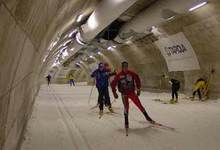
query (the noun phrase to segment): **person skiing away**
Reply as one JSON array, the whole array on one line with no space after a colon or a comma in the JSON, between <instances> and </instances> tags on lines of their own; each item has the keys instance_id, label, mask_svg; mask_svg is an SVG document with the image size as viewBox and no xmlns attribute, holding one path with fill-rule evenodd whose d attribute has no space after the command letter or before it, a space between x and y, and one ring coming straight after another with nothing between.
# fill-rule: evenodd
<instances>
[{"instance_id":1,"label":"person skiing away","mask_svg":"<svg viewBox=\"0 0 220 150\"><path fill-rule=\"evenodd\" d=\"M172 100L171 98L170 103L177 103L178 101L178 92L180 88L180 81L177 80L172 78L172 80L171 78L169 82L172 86L171 89L172 91L172 95L171 93L172 96ZM176 99L174 101L174 95Z\"/></svg>"},{"instance_id":2,"label":"person skiing away","mask_svg":"<svg viewBox=\"0 0 220 150\"><path fill-rule=\"evenodd\" d=\"M99 68L95 70L91 75L92 78L95 78L96 82L96 87L98 91L98 103L100 111L99 114L100 115L99 117L100 119L103 114L103 108L104 104L106 104L109 110L109 111L113 113L113 109L112 109L110 100L109 91L108 89L109 83L108 81L110 76L112 76L113 72L112 74L109 70L106 70L104 65L103 63L99 63L98 67Z\"/></svg>"},{"instance_id":3,"label":"person skiing away","mask_svg":"<svg viewBox=\"0 0 220 150\"><path fill-rule=\"evenodd\" d=\"M124 106L124 116L125 122L126 136L128 136L129 121L128 119L129 107L129 103L128 99L131 99L134 103L144 115L146 120L153 124L155 124L157 123L153 120L151 118L148 114L145 109L142 105L138 97L139 95L140 97L141 88L141 84L139 76L135 72L128 70L128 62L124 61L121 65L122 65L122 71L117 74L111 84L112 91L115 98L117 99L118 97L118 95L116 91L116 86L118 87L118 91L121 93L122 99ZM136 94L135 92L136 90Z\"/></svg>"},{"instance_id":4,"label":"person skiing away","mask_svg":"<svg viewBox=\"0 0 220 150\"><path fill-rule=\"evenodd\" d=\"M69 77L69 82L70 86L75 86L75 84L74 79L72 74L70 74Z\"/></svg>"},{"instance_id":5,"label":"person skiing away","mask_svg":"<svg viewBox=\"0 0 220 150\"><path fill-rule=\"evenodd\" d=\"M50 85L51 79L51 75L49 74L45 77L47 78L48 86Z\"/></svg>"},{"instance_id":6,"label":"person skiing away","mask_svg":"<svg viewBox=\"0 0 220 150\"><path fill-rule=\"evenodd\" d=\"M196 93L198 93L199 99L201 102L202 100L202 93L201 95L202 90L206 88L206 82L203 78L199 78L195 83L193 89L193 95L192 100L194 100Z\"/></svg>"}]
</instances>

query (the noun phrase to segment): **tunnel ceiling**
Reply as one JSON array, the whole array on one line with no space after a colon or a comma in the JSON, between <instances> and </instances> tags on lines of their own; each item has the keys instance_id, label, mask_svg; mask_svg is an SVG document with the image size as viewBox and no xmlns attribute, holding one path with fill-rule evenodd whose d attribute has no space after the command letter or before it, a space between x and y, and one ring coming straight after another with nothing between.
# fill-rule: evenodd
<instances>
[{"instance_id":1,"label":"tunnel ceiling","mask_svg":"<svg viewBox=\"0 0 220 150\"><path fill-rule=\"evenodd\" d=\"M105 29L104 31L108 31L106 32L102 32L92 41L91 41L89 45L94 44L93 46L98 49L107 49L109 45L111 45L112 43L109 44L109 40L111 40L115 38L118 34L120 27L117 28L117 26L120 26L127 22L137 15L137 14L151 5L152 3L156 1L157 0L140 0L138 1L137 1L128 9L118 17L118 21L116 20ZM73 49L74 43L74 39L77 32L77 31L81 25L85 23L92 12L95 8L88 5L87 8L86 8L79 13L77 14L76 21L61 34L57 39L59 39L58 41L52 42L54 45L53 49L50 55L50 59L54 60L54 56L56 58L55 62L62 60L63 54L64 53L66 48ZM66 60L62 62L65 66L76 59L79 55L79 53L74 53L75 56L72 56ZM80 14L84 14L82 18L83 18L81 22L77 22L77 18L79 18ZM89 47L85 46L88 51L91 51ZM117 30L116 32L111 32L111 30ZM101 1L96 1L95 4L99 4L97 3Z\"/></svg>"},{"instance_id":2,"label":"tunnel ceiling","mask_svg":"<svg viewBox=\"0 0 220 150\"><path fill-rule=\"evenodd\" d=\"M98 35L88 42L83 42L83 37L79 38L81 42L77 41L77 33L83 34L81 27L88 22L88 20L94 12L101 1L88 2L87 6L76 14L75 20L66 30L62 32L59 37L56 38L57 41L53 41L50 51L48 55L48 64L55 63L56 65L63 64L63 66L67 66L71 63L78 63L83 60L90 64L94 62L94 60L90 59L90 55L97 55L98 52L108 50L108 48L114 46L115 49L118 46L126 44L126 40L139 41L143 39L146 41L153 42L158 39L152 32L145 30L148 32L141 32L139 33L135 31L131 30L129 32L121 33L122 28L131 22L136 19L137 16L151 8L155 6L155 3L162 2L159 0L138 0L121 14L99 33L96 34ZM160 13L169 12L168 17L173 11L169 11L169 9L163 9ZM169 1L172 5L173 1L171 0L166 0L166 6L169 6ZM186 0L186 3L189 3L190 1L194 2L197 0ZM167 16L167 14L161 14L160 18L161 17ZM76 49L76 45L80 45L80 48ZM120 38L122 40L114 40ZM162 3L157 5L164 5ZM152 9L150 12L154 13ZM175 15L179 15L177 12ZM81 20L79 21L79 17ZM166 19L163 21L167 21Z\"/></svg>"},{"instance_id":3,"label":"tunnel ceiling","mask_svg":"<svg viewBox=\"0 0 220 150\"><path fill-rule=\"evenodd\" d=\"M140 0L138 1L127 10L120 16L119 17L118 19L123 21L127 22L133 18L139 13L145 9L151 6L154 2L159 1L157 0Z\"/></svg>"},{"instance_id":4,"label":"tunnel ceiling","mask_svg":"<svg viewBox=\"0 0 220 150\"><path fill-rule=\"evenodd\" d=\"M67 83L67 74L73 70L74 74L74 79L78 82L82 82L93 83L89 75L97 66L97 62L107 62L112 70L119 71L121 62L125 60L129 62L129 67L140 75L140 77L143 89L169 90L170 88L165 76L180 79L183 92L188 92L192 94L191 88L193 84L198 78L203 77L208 79L210 92L210 96L219 96L220 90L220 58L219 44L220 42L220 0L208 0L208 4L201 8L194 11L188 10L198 2L202 2L204 0L159 0L155 1L143 0L0 0L0 33L1 37L0 60L1 67L0 78L0 115L0 132L1 130L0 147L1 150L11 150L18 149L18 145L23 139L23 133L28 120L31 116L32 108L41 85L45 83L46 72L53 75L52 83ZM187 57L183 61L175 63L176 70L169 70L169 66L161 52L164 46L176 46L166 42L162 43L161 49L157 44L164 39L176 41L176 35L181 35L179 42L186 41L190 47L191 52L194 52L199 67L186 71L185 64L191 67L194 65L191 61L187 61ZM121 20L124 22L117 30L116 34L111 39L96 36L106 29L109 29L111 25L115 20ZM182 55L178 55L182 59Z\"/></svg>"}]
</instances>

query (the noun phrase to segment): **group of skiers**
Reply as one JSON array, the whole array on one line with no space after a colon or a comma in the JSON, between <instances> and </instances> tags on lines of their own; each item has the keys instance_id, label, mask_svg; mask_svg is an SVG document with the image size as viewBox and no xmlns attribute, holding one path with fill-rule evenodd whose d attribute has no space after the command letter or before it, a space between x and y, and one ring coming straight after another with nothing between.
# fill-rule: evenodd
<instances>
[{"instance_id":1,"label":"group of skiers","mask_svg":"<svg viewBox=\"0 0 220 150\"><path fill-rule=\"evenodd\" d=\"M114 78L110 85L115 99L119 98L118 97L117 91L119 91L121 95L122 100L124 107L124 120L126 132L127 133L129 126L128 113L129 115L129 99L133 102L142 113L147 121L148 121L152 124L156 125L160 125L163 126L161 124L157 123L150 117L141 103L139 97L141 93L141 82L138 74L128 69L128 62L125 61L121 63L121 71L117 73L115 72L117 71L111 71L107 63L99 63L98 65L98 69L95 70L91 75L92 78L95 78L96 86L96 87L98 91L98 99L97 106L99 106L99 117L101 118L103 114L103 112L104 106L108 108L108 109L111 113L115 113L114 112L111 105L108 86L109 88L109 81L110 77L114 76ZM195 82L193 90L193 94L192 101L194 98L196 93L198 93L199 99L200 100L202 100L202 94L207 96L207 84L205 80L201 78ZM172 85L171 87L171 91L172 99L169 101L172 103L177 103L178 101L178 92L180 88L180 83L181 82L176 79L172 78L168 81ZM74 80L72 75L70 73L69 78L70 87L71 85L75 86ZM46 77L49 85L51 80L51 76L49 73Z\"/></svg>"},{"instance_id":2,"label":"group of skiers","mask_svg":"<svg viewBox=\"0 0 220 150\"><path fill-rule=\"evenodd\" d=\"M204 98L207 98L208 96L208 84L206 80L202 78L198 78L200 79L197 79L193 86L193 93L191 99L192 100L196 99L195 98L196 93L198 93L199 101L202 101L204 96ZM173 103L177 103L178 101L178 92L180 88L180 81L179 81L175 79L170 79L170 81L169 81L172 85L172 98L170 102ZM176 99L174 101L174 95Z\"/></svg>"},{"instance_id":3,"label":"group of skiers","mask_svg":"<svg viewBox=\"0 0 220 150\"><path fill-rule=\"evenodd\" d=\"M95 78L96 83L96 87L98 91L98 100L99 112L100 118L103 114L103 110L104 104L107 108L108 106L109 111L113 113L114 112L112 108L109 93L108 86L109 88L109 78L114 75L114 78L110 85L115 99L119 98L118 97L117 90L120 92L123 104L124 104L124 112L125 128L128 129L129 127L128 115L129 113L129 99L134 103L143 114L146 120L153 124L155 124L159 125L159 123L157 123L150 117L141 103L139 99L139 97L141 93L141 82L139 77L138 74L128 69L128 62L125 61L121 63L121 70L119 73L113 72L111 70L108 66L108 65L103 63L99 63L98 68L91 75L92 78ZM172 78L169 81L172 86L171 87L171 91L172 99L169 101L173 103L178 103L178 92L180 88L180 81L176 79ZM193 96L192 98L194 99L196 93L198 93L200 101L202 98L201 93L204 89L206 85L205 79L199 78L194 85L193 92Z\"/></svg>"},{"instance_id":4,"label":"group of skiers","mask_svg":"<svg viewBox=\"0 0 220 150\"><path fill-rule=\"evenodd\" d=\"M68 79L69 77L69 82L70 86L75 86L74 78L72 74L69 74ZM46 77L48 86L51 84L51 79L52 77L49 73Z\"/></svg>"},{"instance_id":5,"label":"group of skiers","mask_svg":"<svg viewBox=\"0 0 220 150\"><path fill-rule=\"evenodd\" d=\"M103 114L103 105L105 104L108 108L110 112L114 112L111 106L110 98L108 89L109 83L109 78L114 75L114 78L112 82L111 81L111 86L114 97L116 99L118 98L117 89L121 94L122 99L124 106L124 107L125 129L128 130L129 126L128 116L129 110L129 101L127 100L131 99L133 102L143 114L145 116L146 120L153 124L157 123L150 117L141 103L138 96L140 96L141 90L141 84L139 76L134 72L128 69L128 62L124 61L121 65L121 70L119 73L113 72L109 69L105 67L104 63L99 63L98 68L98 69L93 72L91 76L91 77L95 78L96 82L96 86L99 94L98 99L99 108L100 110L99 115L102 116Z\"/></svg>"}]
</instances>

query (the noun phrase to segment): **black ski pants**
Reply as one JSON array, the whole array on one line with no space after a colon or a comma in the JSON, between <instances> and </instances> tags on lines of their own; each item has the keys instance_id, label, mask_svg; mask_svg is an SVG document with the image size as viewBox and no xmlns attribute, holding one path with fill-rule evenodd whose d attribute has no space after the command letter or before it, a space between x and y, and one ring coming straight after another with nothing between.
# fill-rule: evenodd
<instances>
[{"instance_id":1,"label":"black ski pants","mask_svg":"<svg viewBox=\"0 0 220 150\"><path fill-rule=\"evenodd\" d=\"M193 97L195 97L196 93L198 93L199 99L200 101L202 98L202 97L200 89L197 90L193 92Z\"/></svg>"},{"instance_id":2,"label":"black ski pants","mask_svg":"<svg viewBox=\"0 0 220 150\"><path fill-rule=\"evenodd\" d=\"M174 88L172 88L172 99L174 99L174 96L177 100L178 98L178 89Z\"/></svg>"},{"instance_id":3,"label":"black ski pants","mask_svg":"<svg viewBox=\"0 0 220 150\"><path fill-rule=\"evenodd\" d=\"M109 93L108 87L104 88L98 88L98 95L99 93L98 98L99 109L102 110L103 110L103 108L104 104L109 107L111 107L111 105Z\"/></svg>"}]
</instances>

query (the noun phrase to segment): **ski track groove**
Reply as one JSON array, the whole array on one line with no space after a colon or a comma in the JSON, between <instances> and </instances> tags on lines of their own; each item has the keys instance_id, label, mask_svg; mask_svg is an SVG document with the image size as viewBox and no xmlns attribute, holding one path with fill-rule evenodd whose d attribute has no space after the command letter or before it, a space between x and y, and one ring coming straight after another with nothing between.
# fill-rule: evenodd
<instances>
[{"instance_id":1,"label":"ski track groove","mask_svg":"<svg viewBox=\"0 0 220 150\"><path fill-rule=\"evenodd\" d=\"M64 122L69 132L68 132L72 140L72 143L75 145L76 149L80 150L81 148L79 147L83 145L79 144L77 144L74 139L74 134L72 132L71 127L72 125L72 128L75 128L74 132L75 130L77 133L78 138L76 139L80 139L81 143L83 143L86 147L83 148L83 150L93 150L90 146L88 142L82 133L82 132L78 126L76 124L74 120L74 117L73 116L68 109L62 99L62 98L55 94L55 90L53 88L49 88L51 89L53 93L52 94L55 99L56 103L58 107L58 109L62 117L62 119ZM72 123L70 126L67 120L67 118L65 114L65 113L69 116L70 120ZM62 103L63 108L62 110L61 104L58 103Z\"/></svg>"},{"instance_id":2,"label":"ski track groove","mask_svg":"<svg viewBox=\"0 0 220 150\"><path fill-rule=\"evenodd\" d=\"M37 144L44 145L39 147L46 147L43 149L48 149L48 143L46 142L54 141L57 146L56 149L66 150L65 147L67 147L64 140L68 140L68 149L75 150L106 150L112 149L118 150L122 149L131 150L195 150L199 149L204 150L210 149L211 150L219 150L218 144L220 124L218 120L214 125L209 122L219 118L219 103L216 105L206 105L206 102L187 101L181 99L180 103L175 105L167 104L166 105L155 102L151 102L153 98L158 95L151 93L143 93L142 99L144 99L143 103L152 117L157 121L162 124L178 128L178 132L172 132L159 127L152 127L146 120L146 125L144 119L138 110L133 111L134 107L132 106L131 110L132 112L129 118L131 126L128 137L125 134L124 123L123 106L116 110L116 114L105 113L101 119L98 119L98 110L92 110L88 115L84 114L82 119L80 118L85 111L86 99L84 95L90 93L85 91L89 91L90 87L83 88L83 93L73 93L78 92L78 88L74 91L62 88L65 86L53 86L41 92L43 100L47 99L47 106L49 103L49 99L54 108L52 112L56 111L56 118L52 115L53 122L58 123L52 130L42 132L42 135L37 135L41 138ZM51 140L47 140L48 136L47 134L55 131L53 130L58 130L54 135ZM96 137L99 140L94 139L98 130L92 128L102 129L104 132ZM88 122L90 125L88 129L86 125L80 126L80 124ZM162 93L159 98L167 97L168 94L164 94ZM26 145L27 149L32 149L30 145ZM85 118L89 121L81 121ZM76 100L76 103L69 98ZM53 120L58 117L58 121ZM34 128L38 127L37 123L34 127ZM96 99L95 95L92 99ZM196 141L192 141L194 137ZM212 127L215 129L208 129ZM92 104L96 104L94 101ZM144 102L149 100L149 102Z\"/></svg>"},{"instance_id":3,"label":"ski track groove","mask_svg":"<svg viewBox=\"0 0 220 150\"><path fill-rule=\"evenodd\" d=\"M48 91L48 93L49 93L51 97L54 97L52 99L54 100L58 109L58 111L60 114L62 118L61 118L64 124L69 132L68 133L71 139L72 143L75 147L77 149L79 149L74 139L73 135L71 131L71 129L67 122L67 121L64 116L65 116L63 112L58 103L58 101L56 97L53 93L50 92L52 91Z\"/></svg>"}]
</instances>

